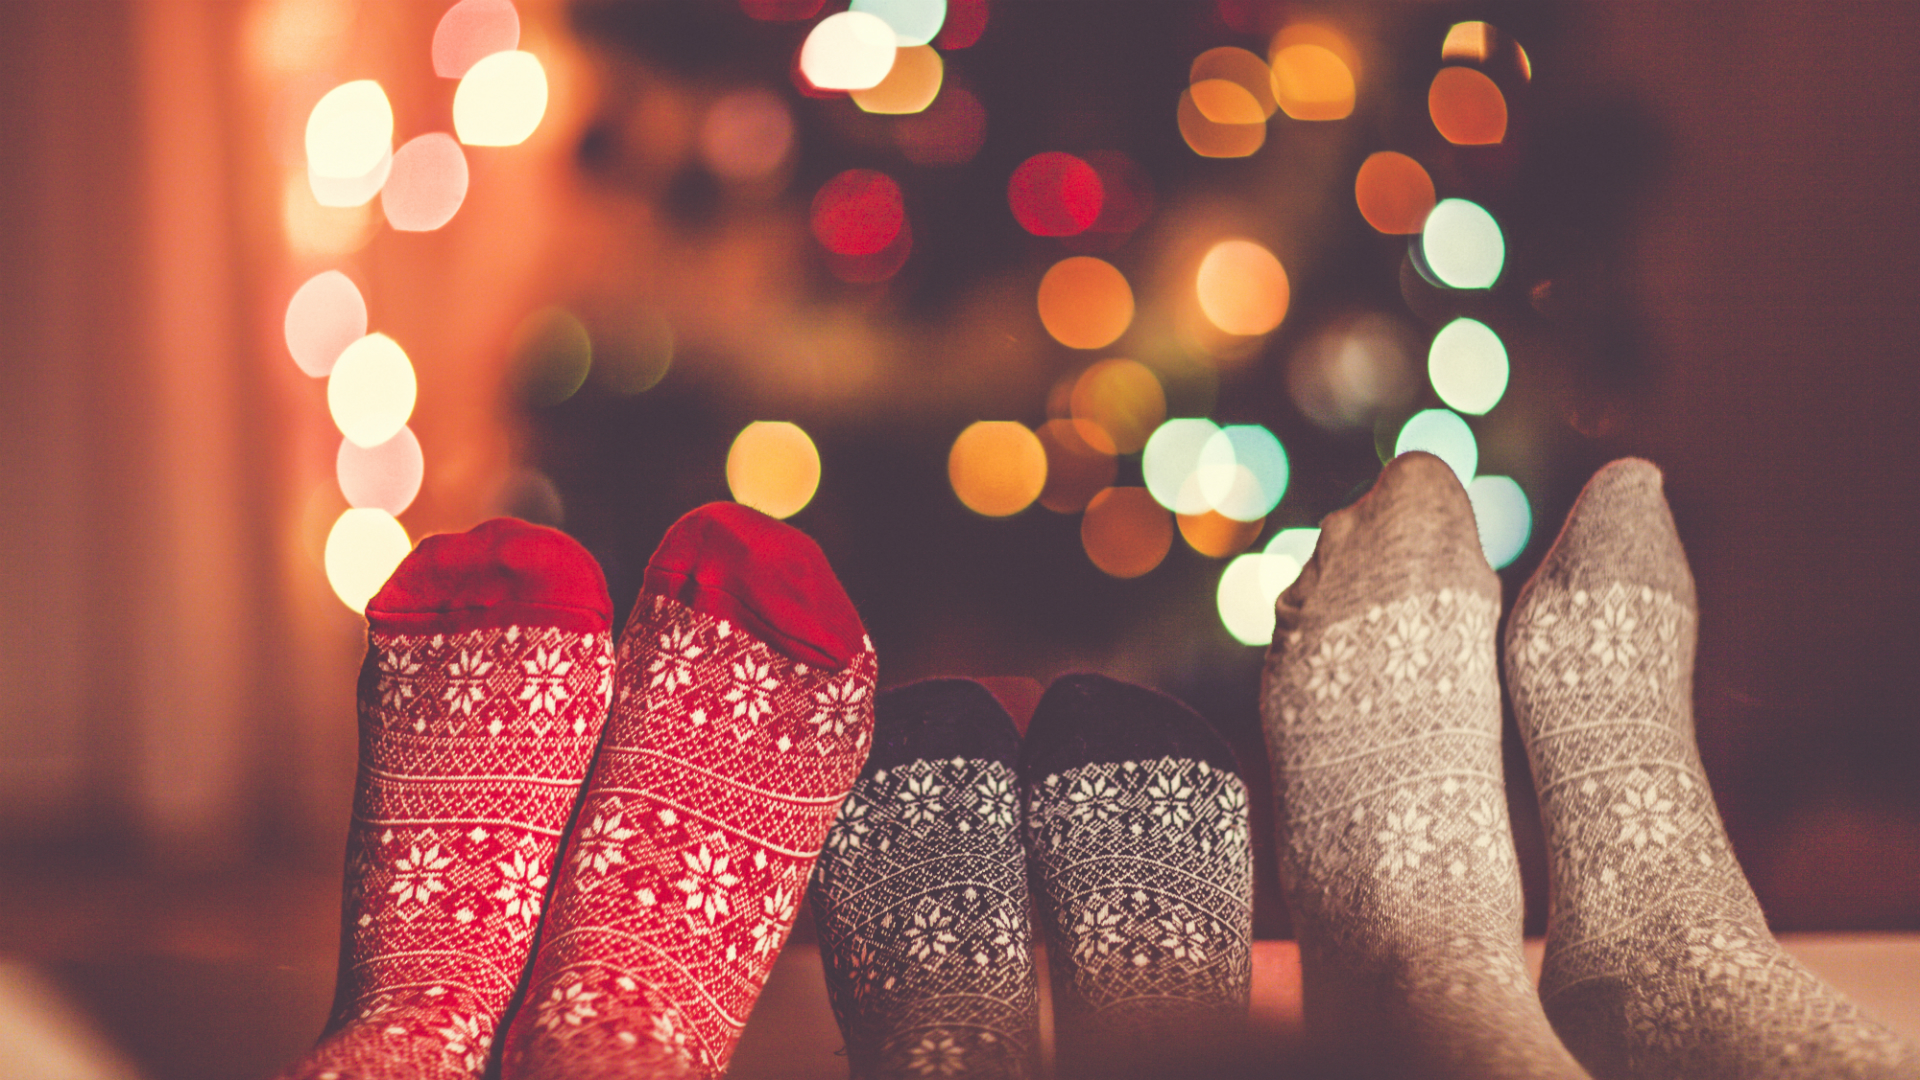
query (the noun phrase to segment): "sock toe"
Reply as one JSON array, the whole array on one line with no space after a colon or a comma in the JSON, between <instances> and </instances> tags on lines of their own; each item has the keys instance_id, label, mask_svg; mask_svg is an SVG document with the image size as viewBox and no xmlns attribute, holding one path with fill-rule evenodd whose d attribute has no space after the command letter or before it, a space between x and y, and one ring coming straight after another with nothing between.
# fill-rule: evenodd
<instances>
[{"instance_id":1,"label":"sock toe","mask_svg":"<svg viewBox=\"0 0 1920 1080\"><path fill-rule=\"evenodd\" d=\"M1664 497L1662 473L1655 465L1642 459L1626 458L1609 463L1591 478L1578 497L1561 532L1527 589L1530 594L1537 584L1552 582L1572 590L1621 581L1648 586L1691 601L1694 585L1673 519Z\"/></svg>"},{"instance_id":2,"label":"sock toe","mask_svg":"<svg viewBox=\"0 0 1920 1080\"><path fill-rule=\"evenodd\" d=\"M423 538L366 606L369 622L382 632L408 633L427 628L444 633L512 625L543 625L584 632L604 631L611 623L612 605L602 573L592 555L563 532L509 518L495 518L462 533L437 534Z\"/></svg>"},{"instance_id":3,"label":"sock toe","mask_svg":"<svg viewBox=\"0 0 1920 1080\"><path fill-rule=\"evenodd\" d=\"M1087 765L1170 758L1204 761L1215 768L1238 775L1238 763L1230 746L1206 721L1179 700L1150 689L1092 673L1062 675L1051 684L1036 709L1023 748L1022 775L1033 778Z\"/></svg>"},{"instance_id":4,"label":"sock toe","mask_svg":"<svg viewBox=\"0 0 1920 1080\"><path fill-rule=\"evenodd\" d=\"M866 776L913 761L961 758L998 762L1012 769L1017 766L1022 741L1008 713L982 684L965 678L938 678L920 681L889 690L877 699L873 747L863 772Z\"/></svg>"},{"instance_id":5,"label":"sock toe","mask_svg":"<svg viewBox=\"0 0 1920 1080\"><path fill-rule=\"evenodd\" d=\"M791 659L835 671L843 670L864 647L865 631L854 608L818 545L802 532L757 511L734 503L711 503L687 513L669 529L647 567L643 592L669 597L689 609L736 622Z\"/></svg>"}]
</instances>

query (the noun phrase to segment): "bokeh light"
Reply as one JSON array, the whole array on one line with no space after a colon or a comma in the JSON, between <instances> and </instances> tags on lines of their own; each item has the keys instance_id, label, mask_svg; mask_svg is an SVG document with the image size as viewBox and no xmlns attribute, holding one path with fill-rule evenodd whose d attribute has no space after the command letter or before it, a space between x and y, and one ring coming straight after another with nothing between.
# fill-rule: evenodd
<instances>
[{"instance_id":1,"label":"bokeh light","mask_svg":"<svg viewBox=\"0 0 1920 1080\"><path fill-rule=\"evenodd\" d=\"M394 121L390 103L380 84L372 80L356 80L333 88L317 102L310 113L305 132L305 146L309 171L320 177L348 179L364 177L377 167L382 157L390 152Z\"/></svg>"},{"instance_id":2,"label":"bokeh light","mask_svg":"<svg viewBox=\"0 0 1920 1080\"><path fill-rule=\"evenodd\" d=\"M872 284L887 280L903 267L913 249L913 235L910 221L904 220L895 237L884 249L871 254L847 255L831 252L825 253L828 270L836 277L851 284Z\"/></svg>"},{"instance_id":3,"label":"bokeh light","mask_svg":"<svg viewBox=\"0 0 1920 1080\"><path fill-rule=\"evenodd\" d=\"M1509 364L1506 350L1498 335L1483 323L1470 318L1457 318L1445 326L1435 335L1429 351L1428 369L1430 381L1441 400L1456 411L1472 415L1484 415L1499 402L1508 384Z\"/></svg>"},{"instance_id":4,"label":"bokeh light","mask_svg":"<svg viewBox=\"0 0 1920 1080\"><path fill-rule=\"evenodd\" d=\"M1038 498L1046 484L1048 459L1044 446L1034 433L1016 421L979 421L967 426L956 439L950 451L948 463L949 478L956 496L971 510L988 517L1006 517L1024 510Z\"/></svg>"},{"instance_id":5,"label":"bokeh light","mask_svg":"<svg viewBox=\"0 0 1920 1080\"><path fill-rule=\"evenodd\" d=\"M1047 152L1031 156L1015 169L1009 181L1008 200L1015 218L1032 235L1054 237L1075 235L1086 230L1098 217L1104 201L1103 184L1096 170L1082 159L1063 152Z\"/></svg>"},{"instance_id":6,"label":"bokeh light","mask_svg":"<svg viewBox=\"0 0 1920 1080\"><path fill-rule=\"evenodd\" d=\"M361 177L343 178L322 176L310 167L308 171L308 182L314 198L321 206L333 208L347 208L365 205L380 191L390 178L394 159L391 152L383 155L373 169Z\"/></svg>"},{"instance_id":7,"label":"bokeh light","mask_svg":"<svg viewBox=\"0 0 1920 1080\"><path fill-rule=\"evenodd\" d=\"M1267 128L1265 123L1235 124L1222 124L1209 119L1201 110L1191 87L1182 92L1177 110L1177 123L1183 139L1192 151L1203 158L1236 158L1249 156L1259 150L1266 140Z\"/></svg>"},{"instance_id":8,"label":"bokeh light","mask_svg":"<svg viewBox=\"0 0 1920 1080\"><path fill-rule=\"evenodd\" d=\"M1485 209L1468 200L1451 198L1440 201L1429 214L1422 230L1419 248L1420 260L1440 285L1456 289L1485 289L1494 286L1504 266L1505 244L1499 225Z\"/></svg>"},{"instance_id":9,"label":"bokeh light","mask_svg":"<svg viewBox=\"0 0 1920 1080\"><path fill-rule=\"evenodd\" d=\"M1133 578L1146 574L1159 565L1170 549L1174 530L1172 515L1152 498L1143 487L1110 487L1096 494L1088 504L1082 517L1081 532L1083 546L1094 565L1108 575L1120 578Z\"/></svg>"},{"instance_id":10,"label":"bokeh light","mask_svg":"<svg viewBox=\"0 0 1920 1080\"><path fill-rule=\"evenodd\" d=\"M1430 175L1416 160L1390 150L1370 154L1356 174L1355 189L1356 202L1363 217L1377 232L1399 235L1418 233L1436 202L1435 189Z\"/></svg>"},{"instance_id":11,"label":"bokeh light","mask_svg":"<svg viewBox=\"0 0 1920 1080\"><path fill-rule=\"evenodd\" d=\"M1340 318L1320 331L1293 354L1288 363L1287 380L1288 392L1302 412L1317 425L1330 431L1372 427L1381 415L1405 409L1417 390L1416 370L1411 355L1416 344L1404 323L1393 316L1375 312Z\"/></svg>"},{"instance_id":12,"label":"bokeh light","mask_svg":"<svg viewBox=\"0 0 1920 1080\"><path fill-rule=\"evenodd\" d=\"M281 224L289 250L296 258L320 260L338 258L362 249L378 231L376 218L368 204L350 208L322 207L313 197L308 175L303 172L289 172L283 185L281 207Z\"/></svg>"},{"instance_id":13,"label":"bokeh light","mask_svg":"<svg viewBox=\"0 0 1920 1080\"><path fill-rule=\"evenodd\" d=\"M329 410L338 429L350 440L361 447L374 447L395 436L410 417L416 400L417 384L412 364L400 346L384 333L371 333L350 344L340 354L330 374L327 391Z\"/></svg>"},{"instance_id":14,"label":"bokeh light","mask_svg":"<svg viewBox=\"0 0 1920 1080\"><path fill-rule=\"evenodd\" d=\"M1134 300L1131 288L1119 270L1103 260L1089 256L1074 256L1056 263L1044 276L1037 292L1037 307L1043 326L1056 341L1073 349L1098 349L1110 345L1126 331L1134 315Z\"/></svg>"},{"instance_id":15,"label":"bokeh light","mask_svg":"<svg viewBox=\"0 0 1920 1080\"><path fill-rule=\"evenodd\" d=\"M864 90L878 85L887 75L896 61L897 35L886 21L870 13L855 10L836 13L816 24L803 44L799 59L800 72L813 86L823 90Z\"/></svg>"},{"instance_id":16,"label":"bokeh light","mask_svg":"<svg viewBox=\"0 0 1920 1080\"><path fill-rule=\"evenodd\" d=\"M1276 624L1274 604L1278 591L1270 592L1262 584L1262 569L1268 558L1259 554L1245 554L1235 558L1223 569L1216 591L1216 607L1223 625L1236 640L1246 646L1265 646L1271 643Z\"/></svg>"},{"instance_id":17,"label":"bokeh light","mask_svg":"<svg viewBox=\"0 0 1920 1080\"><path fill-rule=\"evenodd\" d=\"M615 394L630 395L650 390L664 378L670 368L675 353L675 332L669 321L657 311L642 309L633 312L617 324L594 358L590 374L597 384Z\"/></svg>"},{"instance_id":18,"label":"bokeh light","mask_svg":"<svg viewBox=\"0 0 1920 1080\"><path fill-rule=\"evenodd\" d=\"M290 354L303 372L315 378L328 375L344 349L366 335L368 316L366 304L360 290L345 274L337 270L328 270L314 276L301 285L290 299L284 320L284 335Z\"/></svg>"},{"instance_id":19,"label":"bokeh light","mask_svg":"<svg viewBox=\"0 0 1920 1080\"><path fill-rule=\"evenodd\" d=\"M330 529L324 549L324 564L327 578L337 597L355 613L364 613L367 604L411 551L412 544L403 526L387 511L375 508L350 508L342 513Z\"/></svg>"},{"instance_id":20,"label":"bokeh light","mask_svg":"<svg viewBox=\"0 0 1920 1080\"><path fill-rule=\"evenodd\" d=\"M1179 418L1169 420L1159 426L1145 444L1141 465L1144 483L1155 500L1168 509L1182 515L1202 514L1211 510L1195 480L1200 464L1200 456L1210 439L1221 430L1212 421L1202 418Z\"/></svg>"},{"instance_id":21,"label":"bokeh light","mask_svg":"<svg viewBox=\"0 0 1920 1080\"><path fill-rule=\"evenodd\" d=\"M1489 475L1476 477L1467 487L1485 557L1493 569L1502 569L1514 561L1525 548L1531 536L1532 518L1529 500L1517 482L1508 476Z\"/></svg>"},{"instance_id":22,"label":"bokeh light","mask_svg":"<svg viewBox=\"0 0 1920 1080\"><path fill-rule=\"evenodd\" d=\"M758 421L745 426L733 442L726 459L726 476L730 491L737 502L777 518L786 519L804 508L816 493L821 477L821 462L811 438L795 424L781 421Z\"/></svg>"},{"instance_id":23,"label":"bokeh light","mask_svg":"<svg viewBox=\"0 0 1920 1080\"><path fill-rule=\"evenodd\" d=\"M899 119L893 123L894 138L903 155L914 164L933 166L959 165L971 161L983 145L986 134L986 114L984 108L970 91L948 80L939 96L924 112Z\"/></svg>"},{"instance_id":24,"label":"bokeh light","mask_svg":"<svg viewBox=\"0 0 1920 1080\"><path fill-rule=\"evenodd\" d=\"M453 100L454 128L462 144L485 146L513 146L524 142L537 129L545 113L549 96L548 80L539 59L521 50L490 54L475 63L461 79Z\"/></svg>"},{"instance_id":25,"label":"bokeh light","mask_svg":"<svg viewBox=\"0 0 1920 1080\"><path fill-rule=\"evenodd\" d=\"M336 477L341 492L352 507L381 509L397 517L411 505L420 490L424 475L424 457L418 440L409 427L403 426L395 436L374 447L361 447L346 438L342 440L336 455Z\"/></svg>"},{"instance_id":26,"label":"bokeh light","mask_svg":"<svg viewBox=\"0 0 1920 1080\"><path fill-rule=\"evenodd\" d=\"M1211 323L1226 333L1252 337L1270 332L1284 319L1290 300L1289 280L1279 260L1263 246L1248 239L1230 239L1215 244L1202 259L1196 278L1196 290L1201 309Z\"/></svg>"},{"instance_id":27,"label":"bokeh light","mask_svg":"<svg viewBox=\"0 0 1920 1080\"><path fill-rule=\"evenodd\" d=\"M1289 25L1276 34L1270 49L1271 85L1279 109L1294 120L1323 121L1343 119L1352 113L1356 98L1355 55L1351 45L1339 31L1321 24L1303 23Z\"/></svg>"},{"instance_id":28,"label":"bokeh light","mask_svg":"<svg viewBox=\"0 0 1920 1080\"><path fill-rule=\"evenodd\" d=\"M1264 526L1265 518L1242 522L1210 510L1196 515L1177 515L1176 520L1180 534L1194 551L1211 558L1222 558L1242 552L1255 540Z\"/></svg>"},{"instance_id":29,"label":"bokeh light","mask_svg":"<svg viewBox=\"0 0 1920 1080\"><path fill-rule=\"evenodd\" d=\"M852 0L849 9L855 12L864 12L878 17L891 27L896 36L896 44L901 47L928 46L940 32L947 15L947 0Z\"/></svg>"},{"instance_id":30,"label":"bokeh light","mask_svg":"<svg viewBox=\"0 0 1920 1080\"><path fill-rule=\"evenodd\" d=\"M1113 484L1117 475L1117 461L1112 454L1096 448L1095 443L1111 441L1091 423L1058 417L1042 425L1036 432L1047 459L1046 479L1038 500L1044 507L1057 513L1074 513L1082 511L1094 495Z\"/></svg>"},{"instance_id":31,"label":"bokeh light","mask_svg":"<svg viewBox=\"0 0 1920 1080\"><path fill-rule=\"evenodd\" d=\"M1244 89L1261 110L1259 121L1270 117L1277 107L1272 88L1271 71L1266 62L1250 51L1232 46L1221 46L1206 51L1198 56L1190 67L1189 82L1194 85L1210 80L1226 80ZM1248 121L1230 121L1212 114L1207 107L1208 102L1195 95L1204 115L1219 122L1252 122Z\"/></svg>"},{"instance_id":32,"label":"bokeh light","mask_svg":"<svg viewBox=\"0 0 1920 1080\"><path fill-rule=\"evenodd\" d=\"M511 0L459 0L444 13L436 28L432 41L432 63L437 76L454 79L461 78L480 60L489 55L518 48L520 33L518 14Z\"/></svg>"},{"instance_id":33,"label":"bokeh light","mask_svg":"<svg viewBox=\"0 0 1920 1080\"><path fill-rule=\"evenodd\" d=\"M1447 409L1426 409L1415 414L1401 427L1393 450L1396 456L1414 451L1425 451L1439 458L1452 468L1463 487L1473 479L1478 463L1478 446L1471 429L1459 415Z\"/></svg>"},{"instance_id":34,"label":"bokeh light","mask_svg":"<svg viewBox=\"0 0 1920 1080\"><path fill-rule=\"evenodd\" d=\"M1100 213L1089 229L1095 233L1121 235L1129 234L1145 222L1154 209L1155 195L1151 178L1139 164L1126 154L1116 151L1095 151L1087 154L1084 159L1099 174L1103 195Z\"/></svg>"},{"instance_id":35,"label":"bokeh light","mask_svg":"<svg viewBox=\"0 0 1920 1080\"><path fill-rule=\"evenodd\" d=\"M899 185L887 174L865 169L850 169L840 173L823 185L812 202L810 217L813 233L823 247L834 254L852 256L873 255L881 252L897 239L905 221L904 201Z\"/></svg>"},{"instance_id":36,"label":"bokeh light","mask_svg":"<svg viewBox=\"0 0 1920 1080\"><path fill-rule=\"evenodd\" d=\"M987 0L948 0L944 25L933 44L942 50L964 49L976 44L988 25L989 11Z\"/></svg>"},{"instance_id":37,"label":"bokeh light","mask_svg":"<svg viewBox=\"0 0 1920 1080\"><path fill-rule=\"evenodd\" d=\"M1098 450L1111 454L1129 454L1140 450L1165 417L1166 405L1164 391L1157 376L1147 367L1131 360L1109 359L1090 365L1074 382L1069 401L1071 418L1085 422L1076 430Z\"/></svg>"},{"instance_id":38,"label":"bokeh light","mask_svg":"<svg viewBox=\"0 0 1920 1080\"><path fill-rule=\"evenodd\" d=\"M739 182L758 179L771 173L787 159L793 144L794 129L792 116L785 102L764 88L754 87L726 94L708 110L699 134L699 154L707 168L722 179Z\"/></svg>"},{"instance_id":39,"label":"bokeh light","mask_svg":"<svg viewBox=\"0 0 1920 1080\"><path fill-rule=\"evenodd\" d=\"M451 220L463 204L469 185L469 172L464 153L455 139L448 134L436 132L419 136L405 143L393 157L393 172L382 191L382 209L390 225L400 231L430 231L441 227Z\"/></svg>"},{"instance_id":40,"label":"bokeh light","mask_svg":"<svg viewBox=\"0 0 1920 1080\"><path fill-rule=\"evenodd\" d=\"M869 89L852 91L852 101L863 111L876 114L901 115L920 113L929 107L939 94L944 78L944 64L936 50L926 44L898 48L892 69L879 84Z\"/></svg>"},{"instance_id":41,"label":"bokeh light","mask_svg":"<svg viewBox=\"0 0 1920 1080\"><path fill-rule=\"evenodd\" d=\"M1263 123L1267 115L1254 95L1238 83L1224 78L1214 78L1193 83L1190 88L1194 105L1203 117L1216 124L1243 125Z\"/></svg>"},{"instance_id":42,"label":"bokeh light","mask_svg":"<svg viewBox=\"0 0 1920 1080\"><path fill-rule=\"evenodd\" d=\"M1446 140L1457 145L1488 145L1500 143L1504 138L1508 118L1505 98L1497 85L1485 74L1473 68L1453 66L1442 68L1436 75L1429 89L1429 112L1435 127Z\"/></svg>"},{"instance_id":43,"label":"bokeh light","mask_svg":"<svg viewBox=\"0 0 1920 1080\"><path fill-rule=\"evenodd\" d=\"M1194 476L1201 494L1210 508L1239 522L1263 519L1283 498L1290 480L1289 462L1280 441L1267 429L1258 425L1229 425L1213 433L1200 451Z\"/></svg>"},{"instance_id":44,"label":"bokeh light","mask_svg":"<svg viewBox=\"0 0 1920 1080\"><path fill-rule=\"evenodd\" d=\"M1520 43L1486 22L1470 21L1456 24L1449 28L1441 47L1442 61L1466 61L1484 65L1492 63L1509 64L1522 81L1530 81L1532 73L1530 59Z\"/></svg>"},{"instance_id":45,"label":"bokeh light","mask_svg":"<svg viewBox=\"0 0 1920 1080\"><path fill-rule=\"evenodd\" d=\"M590 374L593 362L593 347L590 333L580 319L560 307L546 307L527 316L516 330L511 348L524 400L533 407L550 407L565 401L578 391Z\"/></svg>"},{"instance_id":46,"label":"bokeh light","mask_svg":"<svg viewBox=\"0 0 1920 1080\"><path fill-rule=\"evenodd\" d=\"M1261 590L1269 597L1268 607L1295 581L1313 555L1321 532L1320 528L1288 528L1275 534L1263 550L1264 559L1260 569Z\"/></svg>"}]
</instances>

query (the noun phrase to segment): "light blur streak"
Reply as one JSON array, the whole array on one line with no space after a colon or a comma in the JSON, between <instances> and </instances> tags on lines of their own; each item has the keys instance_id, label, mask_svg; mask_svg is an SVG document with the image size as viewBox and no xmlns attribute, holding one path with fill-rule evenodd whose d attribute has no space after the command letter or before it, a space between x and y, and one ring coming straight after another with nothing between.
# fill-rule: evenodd
<instances>
[{"instance_id":1,"label":"light blur streak","mask_svg":"<svg viewBox=\"0 0 1920 1080\"><path fill-rule=\"evenodd\" d=\"M1496 570L1506 567L1524 550L1531 536L1532 520L1530 505L1523 489L1511 477L1491 475L1476 477L1467 488L1484 554L1490 566Z\"/></svg>"},{"instance_id":2,"label":"light blur streak","mask_svg":"<svg viewBox=\"0 0 1920 1080\"><path fill-rule=\"evenodd\" d=\"M1122 272L1103 260L1089 256L1072 256L1057 263L1044 274L1037 293L1037 307L1042 322L1051 337L1068 347L1078 349L1101 349L1118 340L1132 322L1135 308L1132 290Z\"/></svg>"},{"instance_id":3,"label":"light blur streak","mask_svg":"<svg viewBox=\"0 0 1920 1080\"><path fill-rule=\"evenodd\" d=\"M950 451L948 467L951 486L962 503L975 512L990 517L1006 517L1024 510L1038 498L1047 482L1048 457L1040 440L1026 426L1014 421L978 421L966 427L956 439Z\"/></svg>"},{"instance_id":4,"label":"light blur streak","mask_svg":"<svg viewBox=\"0 0 1920 1080\"><path fill-rule=\"evenodd\" d=\"M367 604L410 552L412 544L405 530L389 512L375 508L350 508L342 513L329 531L324 551L324 566L329 583L342 603L357 613L364 613Z\"/></svg>"},{"instance_id":5,"label":"light blur streak","mask_svg":"<svg viewBox=\"0 0 1920 1080\"><path fill-rule=\"evenodd\" d=\"M304 373L315 378L328 375L343 350L366 334L368 315L363 295L351 279L338 270L329 270L316 275L301 285L290 299L283 323L284 335L290 354Z\"/></svg>"},{"instance_id":6,"label":"light blur streak","mask_svg":"<svg viewBox=\"0 0 1920 1080\"><path fill-rule=\"evenodd\" d=\"M390 177L394 159L390 152L382 156L374 168L364 176L349 178L325 177L309 167L308 174L309 185L316 202L325 207L336 208L358 207L368 203L383 187Z\"/></svg>"},{"instance_id":7,"label":"light blur streak","mask_svg":"<svg viewBox=\"0 0 1920 1080\"><path fill-rule=\"evenodd\" d=\"M947 0L852 0L848 10L867 13L878 17L894 30L897 45L901 47L926 46L939 34L947 16Z\"/></svg>"},{"instance_id":8,"label":"light blur streak","mask_svg":"<svg viewBox=\"0 0 1920 1080\"><path fill-rule=\"evenodd\" d=\"M837 13L817 23L802 45L799 63L802 75L814 86L823 90L865 90L876 86L884 80L896 60L897 36L887 22L872 14L856 10Z\"/></svg>"},{"instance_id":9,"label":"light blur streak","mask_svg":"<svg viewBox=\"0 0 1920 1080\"><path fill-rule=\"evenodd\" d=\"M435 132L416 137L404 144L394 156L393 171L381 193L383 211L390 225L397 230L421 232L438 229L451 220L462 206L469 187L469 171L465 156L458 142L447 133Z\"/></svg>"},{"instance_id":10,"label":"light blur streak","mask_svg":"<svg viewBox=\"0 0 1920 1080\"><path fill-rule=\"evenodd\" d=\"M424 475L424 456L417 438L409 427L403 426L396 435L375 447L363 448L346 439L342 440L336 455L336 480L351 507L380 509L397 517L411 505L420 490Z\"/></svg>"},{"instance_id":11,"label":"light blur streak","mask_svg":"<svg viewBox=\"0 0 1920 1080\"><path fill-rule=\"evenodd\" d=\"M1287 274L1277 258L1263 246L1248 239L1229 239L1215 244L1203 258L1196 276L1196 293L1203 313L1220 331L1241 336L1258 336L1274 330L1284 318L1290 302L1290 287Z\"/></svg>"},{"instance_id":12,"label":"light blur streak","mask_svg":"<svg viewBox=\"0 0 1920 1080\"><path fill-rule=\"evenodd\" d=\"M1483 415L1497 404L1505 392L1509 375L1509 363L1506 349L1497 334L1481 322L1470 318L1458 318L1447 324L1436 334L1429 351L1429 378L1436 392L1446 404L1462 414Z\"/></svg>"},{"instance_id":13,"label":"light blur streak","mask_svg":"<svg viewBox=\"0 0 1920 1080\"><path fill-rule=\"evenodd\" d=\"M1164 507L1182 515L1202 514L1211 509L1197 483L1189 484L1199 469L1201 452L1219 429L1212 421L1202 418L1178 418L1166 421L1155 430L1144 447L1141 464L1143 479L1150 494Z\"/></svg>"},{"instance_id":14,"label":"light blur streak","mask_svg":"<svg viewBox=\"0 0 1920 1080\"><path fill-rule=\"evenodd\" d=\"M1428 409L1417 413L1405 423L1396 440L1394 452L1396 456L1413 451L1425 451L1438 457L1453 469L1463 487L1471 482L1478 464L1478 447L1474 435L1464 420L1455 413L1445 409Z\"/></svg>"},{"instance_id":15,"label":"light blur streak","mask_svg":"<svg viewBox=\"0 0 1920 1080\"><path fill-rule=\"evenodd\" d=\"M536 131L548 106L549 88L545 69L533 54L521 51L493 53L476 62L461 79L454 95L453 114L455 131L463 144L481 146L511 146L521 144Z\"/></svg>"},{"instance_id":16,"label":"light blur streak","mask_svg":"<svg viewBox=\"0 0 1920 1080\"><path fill-rule=\"evenodd\" d=\"M396 435L410 417L416 401L417 383L412 364L400 346L384 333L371 333L354 342L341 353L328 378L328 408L337 427L349 440L363 447L374 447Z\"/></svg>"},{"instance_id":17,"label":"light blur streak","mask_svg":"<svg viewBox=\"0 0 1920 1080\"><path fill-rule=\"evenodd\" d=\"M944 80L944 64L936 50L926 45L913 45L898 49L893 67L879 84L869 89L852 91L851 96L856 106L868 113L891 115L904 115L920 113L929 107L938 95Z\"/></svg>"},{"instance_id":18,"label":"light blur streak","mask_svg":"<svg viewBox=\"0 0 1920 1080\"><path fill-rule=\"evenodd\" d=\"M1499 226L1490 213L1475 203L1463 199L1451 198L1440 201L1428 216L1421 233L1420 252L1426 266L1443 286L1458 289L1485 289L1494 286L1503 268L1505 253L1504 239Z\"/></svg>"},{"instance_id":19,"label":"light blur streak","mask_svg":"<svg viewBox=\"0 0 1920 1080\"><path fill-rule=\"evenodd\" d=\"M516 50L519 46L520 26L518 14L511 0L461 0L446 11L437 25L432 41L431 52L434 71L440 77L454 79L462 78L479 60L496 53Z\"/></svg>"},{"instance_id":20,"label":"light blur streak","mask_svg":"<svg viewBox=\"0 0 1920 1080\"><path fill-rule=\"evenodd\" d=\"M776 518L785 519L805 508L816 492L822 475L820 456L810 437L798 425L782 421L758 421L748 424L734 440L726 460L726 478L734 500Z\"/></svg>"},{"instance_id":21,"label":"light blur streak","mask_svg":"<svg viewBox=\"0 0 1920 1080\"><path fill-rule=\"evenodd\" d=\"M309 170L320 177L348 179L362 177L375 170L384 154L390 152L394 125L392 109L384 90L373 80L355 80L333 88L316 103L310 114L304 135Z\"/></svg>"}]
</instances>

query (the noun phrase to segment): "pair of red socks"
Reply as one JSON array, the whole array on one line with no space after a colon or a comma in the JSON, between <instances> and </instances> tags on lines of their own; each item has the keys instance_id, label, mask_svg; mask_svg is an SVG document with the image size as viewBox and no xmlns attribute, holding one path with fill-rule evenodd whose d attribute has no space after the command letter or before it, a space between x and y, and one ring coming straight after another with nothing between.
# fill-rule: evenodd
<instances>
[{"instance_id":1,"label":"pair of red socks","mask_svg":"<svg viewBox=\"0 0 1920 1080\"><path fill-rule=\"evenodd\" d=\"M720 1075L792 921L826 831L866 757L871 734L875 658L869 638L817 545L798 531L741 506L715 503L686 515L663 538L616 649L607 587L593 558L562 533L505 519L423 541L368 606L370 646L359 686L360 768L349 840L340 978L333 1010L319 1045L282 1075L290 1080L480 1077L495 1058L505 1078Z\"/></svg>"}]
</instances>

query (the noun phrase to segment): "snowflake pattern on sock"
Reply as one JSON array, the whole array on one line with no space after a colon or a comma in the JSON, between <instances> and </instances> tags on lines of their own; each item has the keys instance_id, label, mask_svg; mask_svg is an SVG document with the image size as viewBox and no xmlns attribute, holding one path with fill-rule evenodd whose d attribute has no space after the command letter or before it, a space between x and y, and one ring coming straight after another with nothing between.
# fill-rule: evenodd
<instances>
[{"instance_id":1,"label":"snowflake pattern on sock","mask_svg":"<svg viewBox=\"0 0 1920 1080\"><path fill-rule=\"evenodd\" d=\"M864 760L871 734L875 661L870 640L838 673L789 659L737 626L658 595L644 596L619 644L616 702L568 849L525 1004L514 1022L506 1053L507 1074L519 1077L628 1077L651 1069L704 1077L720 1076L791 924L824 835Z\"/></svg>"},{"instance_id":2,"label":"snowflake pattern on sock","mask_svg":"<svg viewBox=\"0 0 1920 1080\"><path fill-rule=\"evenodd\" d=\"M506 1006L527 961L556 850L588 766L611 697L613 652L609 634L511 626L447 634L373 634L360 692L360 769L349 841L341 980L326 1035L308 1056L281 1075L315 1080L404 1075L426 1078L478 1078Z\"/></svg>"}]
</instances>

